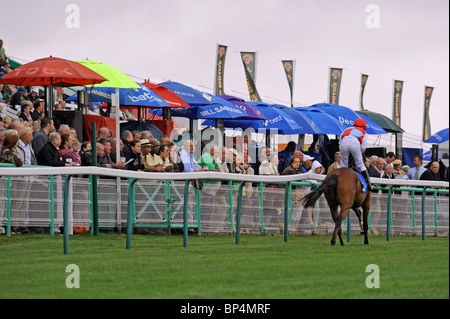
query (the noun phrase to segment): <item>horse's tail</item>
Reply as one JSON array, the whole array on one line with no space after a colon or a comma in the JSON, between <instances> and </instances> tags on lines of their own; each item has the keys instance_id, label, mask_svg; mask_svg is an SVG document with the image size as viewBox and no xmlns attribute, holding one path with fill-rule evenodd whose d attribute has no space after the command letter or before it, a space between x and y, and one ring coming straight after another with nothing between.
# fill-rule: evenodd
<instances>
[{"instance_id":1,"label":"horse's tail","mask_svg":"<svg viewBox=\"0 0 450 319\"><path fill-rule=\"evenodd\" d=\"M310 193L304 197L301 201L304 206L304 208L313 207L320 196L326 191L328 187L336 187L337 183L337 178L339 177L335 174L333 174L328 177L320 186Z\"/></svg>"}]
</instances>

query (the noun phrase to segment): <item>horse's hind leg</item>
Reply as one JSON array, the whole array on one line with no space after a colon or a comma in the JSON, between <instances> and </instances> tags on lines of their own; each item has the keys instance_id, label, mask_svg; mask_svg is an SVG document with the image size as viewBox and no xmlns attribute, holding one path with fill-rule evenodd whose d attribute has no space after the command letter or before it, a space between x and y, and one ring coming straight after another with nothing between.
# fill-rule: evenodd
<instances>
[{"instance_id":1,"label":"horse's hind leg","mask_svg":"<svg viewBox=\"0 0 450 319\"><path fill-rule=\"evenodd\" d=\"M341 206L340 214L339 215L335 224L335 233L337 230L338 237L339 235L340 244L344 246L344 242L342 238L342 229L341 224L342 226L342 221L346 219L347 216L350 209L350 207L345 207Z\"/></svg>"},{"instance_id":2,"label":"horse's hind leg","mask_svg":"<svg viewBox=\"0 0 450 319\"><path fill-rule=\"evenodd\" d=\"M332 240L331 241L331 245L335 245L336 241L336 237L338 232L338 220L340 217L337 207L330 207L330 209L333 221L335 222L335 228L333 232ZM339 228L340 226L340 221L339 223Z\"/></svg>"},{"instance_id":3,"label":"horse's hind leg","mask_svg":"<svg viewBox=\"0 0 450 319\"><path fill-rule=\"evenodd\" d=\"M353 208L353 210L357 216L359 221L360 228L361 230L360 229L360 234L364 234L363 223L361 216L361 210L360 212L359 208Z\"/></svg>"},{"instance_id":4,"label":"horse's hind leg","mask_svg":"<svg viewBox=\"0 0 450 319\"><path fill-rule=\"evenodd\" d=\"M363 224L364 240L364 244L369 244L368 237L368 217L370 209L370 198L364 203L363 208Z\"/></svg>"}]
</instances>

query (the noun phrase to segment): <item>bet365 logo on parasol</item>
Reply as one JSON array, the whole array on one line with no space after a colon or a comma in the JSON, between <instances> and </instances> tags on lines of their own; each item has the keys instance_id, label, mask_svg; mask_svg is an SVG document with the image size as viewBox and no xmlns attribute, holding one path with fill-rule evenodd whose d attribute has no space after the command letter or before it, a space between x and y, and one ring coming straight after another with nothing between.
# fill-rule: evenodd
<instances>
[{"instance_id":1,"label":"bet365 logo on parasol","mask_svg":"<svg viewBox=\"0 0 450 319\"><path fill-rule=\"evenodd\" d=\"M79 28L80 28L80 10L78 5L74 4L69 4L68 6L67 4L65 11L67 14L65 22L66 27L70 29Z\"/></svg>"}]
</instances>

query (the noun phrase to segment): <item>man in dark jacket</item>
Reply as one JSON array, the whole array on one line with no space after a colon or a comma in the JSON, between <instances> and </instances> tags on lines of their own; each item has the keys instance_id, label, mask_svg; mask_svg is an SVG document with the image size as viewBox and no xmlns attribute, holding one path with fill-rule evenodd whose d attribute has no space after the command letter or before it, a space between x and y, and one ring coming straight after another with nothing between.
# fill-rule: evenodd
<instances>
[{"instance_id":1,"label":"man in dark jacket","mask_svg":"<svg viewBox=\"0 0 450 319\"><path fill-rule=\"evenodd\" d=\"M440 181L439 167L439 163L437 162L432 162L429 168L421 175L420 180L425 180Z\"/></svg>"},{"instance_id":2,"label":"man in dark jacket","mask_svg":"<svg viewBox=\"0 0 450 319\"><path fill-rule=\"evenodd\" d=\"M51 132L49 135L47 144L43 146L39 152L36 157L39 165L44 165L57 167L60 166L70 166L70 164L64 162L61 158L58 152L58 148L61 142L61 136L56 132Z\"/></svg>"}]
</instances>

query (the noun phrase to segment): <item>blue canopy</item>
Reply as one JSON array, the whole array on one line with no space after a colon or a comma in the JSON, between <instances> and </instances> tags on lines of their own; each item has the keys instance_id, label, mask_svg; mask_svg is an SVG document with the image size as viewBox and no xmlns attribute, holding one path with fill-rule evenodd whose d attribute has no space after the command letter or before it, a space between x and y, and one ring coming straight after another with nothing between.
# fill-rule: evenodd
<instances>
[{"instance_id":1,"label":"blue canopy","mask_svg":"<svg viewBox=\"0 0 450 319\"><path fill-rule=\"evenodd\" d=\"M439 144L445 142L449 140L449 128L444 128L446 129L441 130L434 134L430 137L424 141L424 143L428 143Z\"/></svg>"},{"instance_id":2,"label":"blue canopy","mask_svg":"<svg viewBox=\"0 0 450 319\"><path fill-rule=\"evenodd\" d=\"M274 107L280 109L287 114L293 118L296 122L298 124L303 127L303 131L297 134L327 134L320 125L320 122L316 122L305 114L294 109L284 105L274 104L270 107Z\"/></svg>"},{"instance_id":3,"label":"blue canopy","mask_svg":"<svg viewBox=\"0 0 450 319\"><path fill-rule=\"evenodd\" d=\"M306 107L293 107L295 111L303 114L309 118L320 128L321 134L329 134L340 135L347 127L339 122L336 118L316 108Z\"/></svg>"},{"instance_id":4,"label":"blue canopy","mask_svg":"<svg viewBox=\"0 0 450 319\"><path fill-rule=\"evenodd\" d=\"M248 128L252 128L256 130L278 130L278 134L300 134L303 132L304 128L294 120L291 116L287 114L281 109L275 108L264 102L245 102L254 106L258 110L268 119L264 121L258 120L244 120L236 119L224 121L224 126L228 128L240 128L244 129ZM212 126L214 122L210 120L203 122L203 125L208 125Z\"/></svg>"},{"instance_id":5,"label":"blue canopy","mask_svg":"<svg viewBox=\"0 0 450 319\"><path fill-rule=\"evenodd\" d=\"M352 126L354 121L358 118L363 118L366 122L367 126L366 130L367 134L372 134L376 135L383 134L387 134L387 132L380 126L368 117L359 114L347 107L331 103L320 103L309 106L312 108L316 108L336 118L340 123L346 127Z\"/></svg>"},{"instance_id":6,"label":"blue canopy","mask_svg":"<svg viewBox=\"0 0 450 319\"><path fill-rule=\"evenodd\" d=\"M186 85L177 82L171 81L167 81L158 84L163 86L175 93L187 103L192 106L199 106L212 104L214 103L212 97L206 93L200 91Z\"/></svg>"},{"instance_id":7,"label":"blue canopy","mask_svg":"<svg viewBox=\"0 0 450 319\"><path fill-rule=\"evenodd\" d=\"M132 89L130 88L119 88L119 101L120 105L133 106L140 106L156 108L167 107L171 107L165 100L160 97L150 89L143 85L136 82L140 87ZM94 87L86 89L89 94L91 102L111 102L111 94L116 94L116 88L110 87ZM68 101L77 101L77 93L65 100Z\"/></svg>"}]
</instances>

